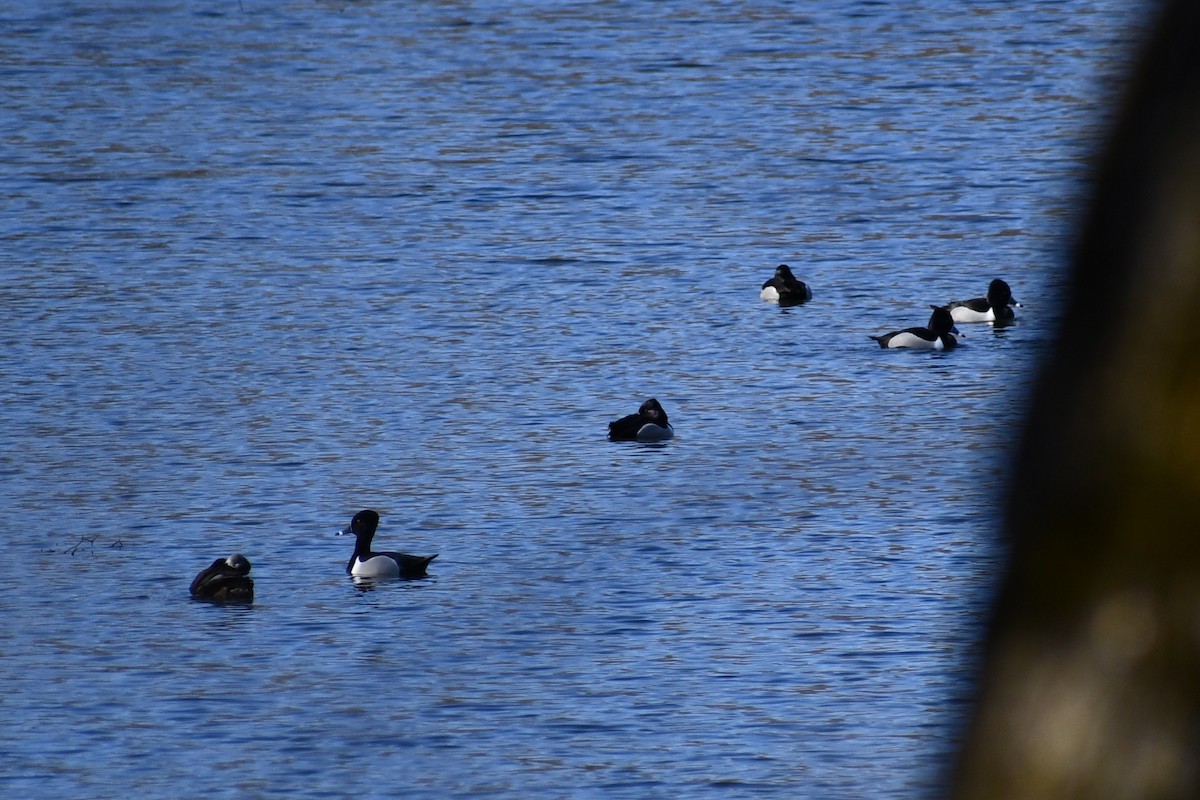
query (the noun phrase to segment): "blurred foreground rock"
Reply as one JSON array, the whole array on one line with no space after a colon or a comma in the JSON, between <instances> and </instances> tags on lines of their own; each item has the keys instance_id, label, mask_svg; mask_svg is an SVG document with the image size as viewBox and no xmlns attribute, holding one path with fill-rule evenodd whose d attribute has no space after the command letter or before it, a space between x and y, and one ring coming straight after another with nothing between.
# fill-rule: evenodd
<instances>
[{"instance_id":1,"label":"blurred foreground rock","mask_svg":"<svg viewBox=\"0 0 1200 800\"><path fill-rule=\"evenodd\" d=\"M1200 1L1167 3L1132 81L1098 173L1091 205L1075 255L1067 310L1057 351L1040 378L1011 487L1006 526L1012 550L990 633L976 709L952 781L952 797L966 799L1200 798Z\"/></svg>"}]
</instances>

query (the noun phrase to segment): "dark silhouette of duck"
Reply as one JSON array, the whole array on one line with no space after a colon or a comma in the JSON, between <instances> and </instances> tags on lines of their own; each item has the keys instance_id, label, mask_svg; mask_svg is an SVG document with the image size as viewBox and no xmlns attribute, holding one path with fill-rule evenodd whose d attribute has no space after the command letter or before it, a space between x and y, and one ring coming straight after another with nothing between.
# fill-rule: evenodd
<instances>
[{"instance_id":1,"label":"dark silhouette of duck","mask_svg":"<svg viewBox=\"0 0 1200 800\"><path fill-rule=\"evenodd\" d=\"M934 307L927 327L922 328L914 327L878 336L869 336L883 348L906 348L948 350L956 346L958 332L950 311L943 307Z\"/></svg>"},{"instance_id":2,"label":"dark silhouette of duck","mask_svg":"<svg viewBox=\"0 0 1200 800\"><path fill-rule=\"evenodd\" d=\"M364 509L356 514L347 528L338 531L338 535L353 534L356 538L355 548L346 568L347 573L354 577L375 578L418 578L427 576L427 567L438 555L419 556L395 552L372 552L371 544L380 520L379 513L369 509Z\"/></svg>"},{"instance_id":3,"label":"dark silhouette of duck","mask_svg":"<svg viewBox=\"0 0 1200 800\"><path fill-rule=\"evenodd\" d=\"M254 581L248 576L252 565L241 553L235 553L227 558L218 558L212 564L197 575L190 587L190 592L193 598L224 602L251 602L254 596Z\"/></svg>"},{"instance_id":4,"label":"dark silhouette of duck","mask_svg":"<svg viewBox=\"0 0 1200 800\"><path fill-rule=\"evenodd\" d=\"M808 285L798 280L786 264L780 264L776 269L774 276L763 284L760 294L761 299L776 302L782 307L798 305L812 299L812 293Z\"/></svg>"},{"instance_id":5,"label":"dark silhouette of duck","mask_svg":"<svg viewBox=\"0 0 1200 800\"><path fill-rule=\"evenodd\" d=\"M652 398L643 403L636 413L628 415L609 424L608 438L613 441L660 441L672 438L674 431L668 420L668 415L656 399Z\"/></svg>"},{"instance_id":6,"label":"dark silhouette of duck","mask_svg":"<svg viewBox=\"0 0 1200 800\"><path fill-rule=\"evenodd\" d=\"M954 301L944 306L949 310L955 322L984 322L1005 323L1013 321L1015 315L1012 307L1022 307L1013 297L1010 286L1003 280L998 278L991 281L988 287L986 296L959 301Z\"/></svg>"}]
</instances>

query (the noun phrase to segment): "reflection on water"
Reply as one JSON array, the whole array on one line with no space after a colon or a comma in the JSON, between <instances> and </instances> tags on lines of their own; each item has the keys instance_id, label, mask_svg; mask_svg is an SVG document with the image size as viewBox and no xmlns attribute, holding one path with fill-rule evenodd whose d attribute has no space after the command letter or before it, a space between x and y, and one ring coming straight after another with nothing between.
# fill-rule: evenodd
<instances>
[{"instance_id":1,"label":"reflection on water","mask_svg":"<svg viewBox=\"0 0 1200 800\"><path fill-rule=\"evenodd\" d=\"M348 579L356 591L364 594L372 592L379 588L388 589L392 588L392 584L400 584L404 585L416 583L430 582L436 580L433 576L428 576L413 578L377 579L359 576L350 576Z\"/></svg>"},{"instance_id":2,"label":"reflection on water","mask_svg":"<svg viewBox=\"0 0 1200 800\"><path fill-rule=\"evenodd\" d=\"M998 498L1034 367L1053 335L1059 261L1088 155L1140 20L1115 1L1084 9L1031 1L1004 8L818 4L799 14L788 6L467 4L257 4L207 8L17 5L0 12L0 77L8 100L0 131L7 155L0 363L7 448L0 451L0 493L14 531L0 637L10 718L38 721L0 738L1 788L11 796L149 794L465 796L909 796L928 788L952 746L989 587L998 569ZM882 352L867 335L924 323L930 304L980 294L999 275L1027 305L1012 327L969 326L964 346L950 353ZM428 579L370 584L346 578L347 547L329 531L363 506L379 509L390 549L440 553ZM187 582L217 555L239 551L254 562L256 601L248 606L188 602ZM651 395L668 407L677 437L656 446L607 442L607 421ZM814 289L810 303L782 310L757 298L764 275L785 261Z\"/></svg>"}]
</instances>

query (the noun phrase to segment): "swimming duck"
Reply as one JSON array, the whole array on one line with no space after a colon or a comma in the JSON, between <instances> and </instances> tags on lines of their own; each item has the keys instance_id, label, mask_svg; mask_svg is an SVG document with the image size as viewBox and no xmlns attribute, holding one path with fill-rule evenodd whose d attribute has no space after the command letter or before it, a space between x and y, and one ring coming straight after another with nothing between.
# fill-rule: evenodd
<instances>
[{"instance_id":1,"label":"swimming duck","mask_svg":"<svg viewBox=\"0 0 1200 800\"><path fill-rule=\"evenodd\" d=\"M417 578L426 576L429 563L436 558L437 554L429 556L418 556L394 552L373 552L370 547L380 519L377 512L367 509L359 512L353 517L349 526L342 530L338 531L338 535L352 534L356 536L355 548L346 568L347 573L356 577L379 578Z\"/></svg>"},{"instance_id":2,"label":"swimming duck","mask_svg":"<svg viewBox=\"0 0 1200 800\"><path fill-rule=\"evenodd\" d=\"M1022 307L1013 297L1009 285L1001 279L994 279L989 284L986 296L948 303L945 307L950 311L955 322L1007 322L1013 320L1015 315L1012 307Z\"/></svg>"},{"instance_id":3,"label":"swimming duck","mask_svg":"<svg viewBox=\"0 0 1200 800\"><path fill-rule=\"evenodd\" d=\"M914 327L878 336L870 336L883 348L907 348L949 350L956 346L958 331L949 310L943 307L935 307L927 326L923 328Z\"/></svg>"},{"instance_id":4,"label":"swimming duck","mask_svg":"<svg viewBox=\"0 0 1200 800\"><path fill-rule=\"evenodd\" d=\"M608 436L611 441L663 441L673 437L674 431L668 420L668 416L656 399L652 398L643 403L637 412L610 423Z\"/></svg>"},{"instance_id":5,"label":"swimming duck","mask_svg":"<svg viewBox=\"0 0 1200 800\"><path fill-rule=\"evenodd\" d=\"M248 576L251 569L251 563L241 553L235 553L227 558L218 558L208 567L200 572L193 581L190 587L190 593L194 598L218 601L235 601L248 602L253 600L254 590L253 580Z\"/></svg>"},{"instance_id":6,"label":"swimming duck","mask_svg":"<svg viewBox=\"0 0 1200 800\"><path fill-rule=\"evenodd\" d=\"M760 294L761 299L772 302L776 302L782 307L798 305L812 299L811 289L804 283L798 280L786 264L780 264L776 269L774 276L763 284Z\"/></svg>"}]
</instances>

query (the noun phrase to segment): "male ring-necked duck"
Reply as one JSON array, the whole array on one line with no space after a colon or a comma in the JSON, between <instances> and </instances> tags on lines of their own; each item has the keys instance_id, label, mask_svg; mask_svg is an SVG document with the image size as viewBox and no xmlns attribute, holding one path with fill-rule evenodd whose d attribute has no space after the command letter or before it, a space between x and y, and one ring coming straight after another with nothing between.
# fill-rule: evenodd
<instances>
[{"instance_id":1,"label":"male ring-necked duck","mask_svg":"<svg viewBox=\"0 0 1200 800\"><path fill-rule=\"evenodd\" d=\"M880 336L870 336L883 348L907 348L949 350L957 345L956 336L958 332L950 312L944 307L935 307L926 328L916 327L890 333Z\"/></svg>"},{"instance_id":2,"label":"male ring-necked duck","mask_svg":"<svg viewBox=\"0 0 1200 800\"><path fill-rule=\"evenodd\" d=\"M370 547L380 519L377 512L367 509L359 512L353 517L349 526L342 530L338 531L338 535L352 534L356 536L355 548L346 568L347 573L355 577L378 578L417 578L426 576L429 563L436 558L437 554L429 556L418 556L394 552L373 552Z\"/></svg>"},{"instance_id":3,"label":"male ring-necked duck","mask_svg":"<svg viewBox=\"0 0 1200 800\"><path fill-rule=\"evenodd\" d=\"M948 303L945 307L949 310L955 322L1011 322L1015 316L1013 307L1022 307L1013 297L1009 285L1001 279L994 279L989 284L986 296Z\"/></svg>"},{"instance_id":4,"label":"male ring-necked duck","mask_svg":"<svg viewBox=\"0 0 1200 800\"><path fill-rule=\"evenodd\" d=\"M637 413L628 415L618 420L609 423L608 439L615 441L663 441L673 437L674 432L665 411L656 399L652 398L642 404Z\"/></svg>"},{"instance_id":5,"label":"male ring-necked duck","mask_svg":"<svg viewBox=\"0 0 1200 800\"><path fill-rule=\"evenodd\" d=\"M763 284L760 294L761 299L777 303L781 306L791 306L798 305L812 299L811 289L804 283L798 280L786 264L780 264L776 269L774 276Z\"/></svg>"},{"instance_id":6,"label":"male ring-necked duck","mask_svg":"<svg viewBox=\"0 0 1200 800\"><path fill-rule=\"evenodd\" d=\"M235 553L227 558L218 558L208 567L200 572L193 581L190 587L190 593L194 598L218 601L237 601L248 602L253 600L254 590L253 580L248 576L251 569L251 563L240 553Z\"/></svg>"}]
</instances>

